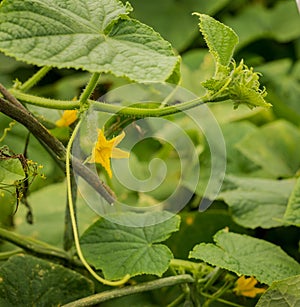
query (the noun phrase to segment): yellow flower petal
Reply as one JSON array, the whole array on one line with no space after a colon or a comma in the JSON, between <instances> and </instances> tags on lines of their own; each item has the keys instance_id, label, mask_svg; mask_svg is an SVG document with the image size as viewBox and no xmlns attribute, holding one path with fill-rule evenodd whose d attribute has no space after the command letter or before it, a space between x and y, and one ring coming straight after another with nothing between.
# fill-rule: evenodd
<instances>
[{"instance_id":1,"label":"yellow flower petal","mask_svg":"<svg viewBox=\"0 0 300 307\"><path fill-rule=\"evenodd\" d=\"M59 127L66 127L70 126L73 122L75 122L77 118L78 110L65 110L63 113L62 117L58 120L56 122L56 126Z\"/></svg>"},{"instance_id":2,"label":"yellow flower petal","mask_svg":"<svg viewBox=\"0 0 300 307\"><path fill-rule=\"evenodd\" d=\"M244 277L246 276L241 276L236 282L236 287L232 290L238 295L244 296L248 297L253 298L258 294L265 292L267 290L264 288L257 288L254 286L258 283L256 279L252 276L248 278Z\"/></svg>"},{"instance_id":3,"label":"yellow flower petal","mask_svg":"<svg viewBox=\"0 0 300 307\"><path fill-rule=\"evenodd\" d=\"M111 158L119 159L124 158L129 158L129 153L118 148L113 148Z\"/></svg>"},{"instance_id":4,"label":"yellow flower petal","mask_svg":"<svg viewBox=\"0 0 300 307\"><path fill-rule=\"evenodd\" d=\"M112 177L112 173L110 163L110 159L113 158L129 158L129 153L115 147L116 146L118 145L125 136L125 133L123 132L119 135L110 140L107 140L102 130L100 128L98 131L98 138L96 143L92 151L92 155L88 161L90 163L98 163L102 165L108 174L110 178Z\"/></svg>"}]
</instances>

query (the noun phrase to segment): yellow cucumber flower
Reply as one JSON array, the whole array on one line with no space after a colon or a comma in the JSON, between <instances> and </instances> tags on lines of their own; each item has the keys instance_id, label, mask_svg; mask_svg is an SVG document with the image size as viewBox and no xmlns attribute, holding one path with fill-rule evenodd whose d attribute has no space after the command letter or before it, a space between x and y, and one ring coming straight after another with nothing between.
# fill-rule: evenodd
<instances>
[{"instance_id":1,"label":"yellow cucumber flower","mask_svg":"<svg viewBox=\"0 0 300 307\"><path fill-rule=\"evenodd\" d=\"M106 139L102 130L98 128L98 138L92 151L92 155L88 161L90 163L98 163L102 165L108 174L111 179L112 177L112 172L110 162L110 158L118 158L116 159L125 158L129 158L129 153L122 150L116 147L122 140L125 136L125 132L124 131L119 135L109 140Z\"/></svg>"},{"instance_id":2,"label":"yellow cucumber flower","mask_svg":"<svg viewBox=\"0 0 300 307\"><path fill-rule=\"evenodd\" d=\"M265 292L267 290L264 288L258 288L254 286L258 283L256 279L252 276L248 278L246 278L243 274L236 282L236 286L233 291L238 295L253 298L258 294Z\"/></svg>"},{"instance_id":3,"label":"yellow cucumber flower","mask_svg":"<svg viewBox=\"0 0 300 307\"><path fill-rule=\"evenodd\" d=\"M76 121L78 113L78 110L65 110L63 113L62 117L58 120L56 122L56 126L59 127L67 127L69 126Z\"/></svg>"}]
</instances>

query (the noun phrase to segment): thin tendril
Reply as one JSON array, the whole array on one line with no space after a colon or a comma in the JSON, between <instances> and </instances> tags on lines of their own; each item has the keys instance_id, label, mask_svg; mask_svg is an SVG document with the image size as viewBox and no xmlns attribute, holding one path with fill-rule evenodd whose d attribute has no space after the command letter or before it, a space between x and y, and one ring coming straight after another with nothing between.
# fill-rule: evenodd
<instances>
[{"instance_id":1,"label":"thin tendril","mask_svg":"<svg viewBox=\"0 0 300 307\"><path fill-rule=\"evenodd\" d=\"M2 142L5 138L7 134L7 133L11 131L13 127L16 123L17 122L13 121L9 123L9 127L5 128L3 134L0 139L0 142Z\"/></svg>"},{"instance_id":2,"label":"thin tendril","mask_svg":"<svg viewBox=\"0 0 300 307\"><path fill-rule=\"evenodd\" d=\"M128 281L130 277L128 274L121 279L116 281L110 281L103 278L96 273L87 262L82 252L79 240L79 235L75 218L74 206L72 198L71 179L70 163L71 151L72 145L80 126L81 119L76 126L71 136L67 146L66 159L66 166L67 188L68 200L71 222L73 231L75 247L79 258L85 267L94 278L100 282L106 285L113 286L118 286L122 285Z\"/></svg>"}]
</instances>

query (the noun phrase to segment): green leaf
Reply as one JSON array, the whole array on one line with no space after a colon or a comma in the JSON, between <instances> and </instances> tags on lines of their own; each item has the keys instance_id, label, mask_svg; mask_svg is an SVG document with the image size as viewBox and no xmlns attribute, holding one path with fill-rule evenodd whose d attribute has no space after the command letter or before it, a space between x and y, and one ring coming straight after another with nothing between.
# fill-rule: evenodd
<instances>
[{"instance_id":1,"label":"green leaf","mask_svg":"<svg viewBox=\"0 0 300 307\"><path fill-rule=\"evenodd\" d=\"M284 215L284 221L297 226L300 227L300 178L298 178L293 190L290 196L285 214Z\"/></svg>"},{"instance_id":2,"label":"green leaf","mask_svg":"<svg viewBox=\"0 0 300 307\"><path fill-rule=\"evenodd\" d=\"M113 223L107 220L101 219L91 226L82 236L80 242L86 258L96 269L101 269L106 279L118 279L123 277L127 274L134 276L142 274L152 274L160 276L166 271L173 256L167 246L160 244L155 244L167 239L171 233L178 230L180 220L178 216L174 216L167 212L153 212L155 213L137 214L125 214L121 218L132 221L132 224L138 227L129 227ZM162 215L166 215L167 220L159 224L155 224L157 220L161 220ZM153 226L144 227L143 224L149 225L149 220Z\"/></svg>"},{"instance_id":3,"label":"green leaf","mask_svg":"<svg viewBox=\"0 0 300 307\"><path fill-rule=\"evenodd\" d=\"M293 189L295 183L294 179L280 180L264 179L243 177L227 176L226 178L227 184L235 186L231 189L223 192L218 196L227 203L231 210L233 218L237 223L245 227L252 228L262 227L263 228L268 228L282 226L284 222L282 220L288 201L290 195Z\"/></svg>"},{"instance_id":4,"label":"green leaf","mask_svg":"<svg viewBox=\"0 0 300 307\"><path fill-rule=\"evenodd\" d=\"M37 1L29 0L22 1L6 0L1 3L0 12L0 50L6 54L25 62L41 66L47 65L62 68L71 68L82 69L94 72L112 73L117 76L129 78L136 81L163 81L169 78L175 70L178 78L178 57L174 56L171 45L150 27L128 17L130 7L116 0L99 1L95 0L71 1L41 0Z\"/></svg>"},{"instance_id":5,"label":"green leaf","mask_svg":"<svg viewBox=\"0 0 300 307\"><path fill-rule=\"evenodd\" d=\"M53 263L48 262L28 255L19 255L12 257L0 267L0 306L12 307L15 306L60 306L71 301L93 294L93 283L88 279L84 277L80 274Z\"/></svg>"},{"instance_id":6,"label":"green leaf","mask_svg":"<svg viewBox=\"0 0 300 307\"><path fill-rule=\"evenodd\" d=\"M256 307L264 307L268 306L277 307L285 307L283 306L295 307L300 306L300 275L298 275L282 280L273 283L261 297L257 303Z\"/></svg>"},{"instance_id":7,"label":"green leaf","mask_svg":"<svg viewBox=\"0 0 300 307\"><path fill-rule=\"evenodd\" d=\"M212 265L220 267L234 272L239 275L254 276L259 282L271 285L272 282L300 274L300 264L295 260L289 256L279 247L269 242L248 236L229 232L224 230L217 232L214 238L216 245L203 243L196 245L188 257L202 260Z\"/></svg>"},{"instance_id":8,"label":"green leaf","mask_svg":"<svg viewBox=\"0 0 300 307\"><path fill-rule=\"evenodd\" d=\"M211 17L209 15L194 13L199 16L200 20L199 26L203 36L210 51L214 57L217 65L226 66L230 64L235 47L238 43L238 37L232 29Z\"/></svg>"},{"instance_id":9,"label":"green leaf","mask_svg":"<svg viewBox=\"0 0 300 307\"><path fill-rule=\"evenodd\" d=\"M283 120L278 120L263 126L258 130L249 135L236 145L239 151L249 159L261 167L270 174L275 177L291 177L295 175L300 166L300 133L299 129L290 123Z\"/></svg>"},{"instance_id":10,"label":"green leaf","mask_svg":"<svg viewBox=\"0 0 300 307\"><path fill-rule=\"evenodd\" d=\"M25 175L22 165L19 159L15 158L8 157L7 159L2 159L1 155L0 157L0 184L12 185L16 182L15 181L23 179Z\"/></svg>"}]
</instances>

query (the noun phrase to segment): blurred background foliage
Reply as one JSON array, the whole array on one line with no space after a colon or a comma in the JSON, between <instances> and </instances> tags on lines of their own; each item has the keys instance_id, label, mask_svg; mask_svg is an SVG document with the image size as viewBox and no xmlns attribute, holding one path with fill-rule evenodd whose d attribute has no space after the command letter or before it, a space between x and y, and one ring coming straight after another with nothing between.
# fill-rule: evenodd
<instances>
[{"instance_id":1,"label":"blurred background foliage","mask_svg":"<svg viewBox=\"0 0 300 307\"><path fill-rule=\"evenodd\" d=\"M198 30L198 17L192 16L193 12L206 13L233 28L240 38L234 57L238 61L243 58L248 66L254 66L255 70L262 73L261 83L268 91L267 101L273 104L273 108L269 110L241 108L233 110L231 101L210 106L223 131L227 149L227 175L235 175L234 179L227 180L223 186L223 192L246 190L240 178L248 177L248 185L254 184L251 178L278 181L283 179L294 180L300 167L300 102L300 17L294 0L196 0L154 0L150 1L130 0L133 7L132 16L151 26L172 44L177 53L182 56L182 86L198 95L205 93L200 83L214 73L214 63ZM227 226L233 231L246 233L269 240L279 245L295 258L300 259L298 249L299 229L294 226L283 227L283 222L268 226L264 220L257 223L252 223L256 213L266 214L254 198L268 190L268 183L256 186L257 195L252 195L243 203L245 207L255 205L249 212L236 209L236 202L226 195L219 199L204 213L198 214L198 205L203 193L203 184L208 181L209 161L209 151L204 138L187 123L185 128L197 146L203 174L194 197L182 214L182 231L174 235L168 242L177 257L187 258L187 252L198 242L212 242L212 235L218 230ZM28 226L24 217L24 206L15 214L13 223L11 217L15 210L13 191L4 190L0 199L0 223L9 227L16 226L17 231L37 237L56 245L62 245L63 217L65 198L64 173L60 170L46 151L31 135L26 156L44 166L43 171L47 179L37 178L31 187L29 201L33 208L35 224ZM31 92L38 95L60 99L71 99L77 97L89 78L89 74L82 71L53 69ZM39 69L0 54L0 82L9 89L16 80L23 82ZM16 153L24 153L27 131L20 125L16 123L0 145L7 145ZM95 100L111 89L127 83L127 81L108 75L103 75L94 95ZM63 112L28 106L50 130ZM268 195L267 200L271 205L270 212L276 207L274 218L281 218L287 203L287 198L276 201ZM155 193L147 196L121 190L125 199L138 200L152 204L152 199L160 198ZM81 201L79 195L79 213L87 224L95 216ZM55 129L51 131L65 143L68 139L70 128ZM12 120L0 113L0 137ZM136 168L146 168L148 161L141 160L134 164ZM141 156L147 146L152 147L151 142L136 149L137 157L140 150ZM290 187L288 183L284 188L285 194L290 193ZM61 224L61 228L50 227L50 223ZM163 151L163 144L159 144L156 151ZM177 120L184 126L184 121L180 116ZM169 182L175 178L173 169ZM170 192L159 190L160 195ZM2 245L0 251L8 248Z\"/></svg>"}]
</instances>

